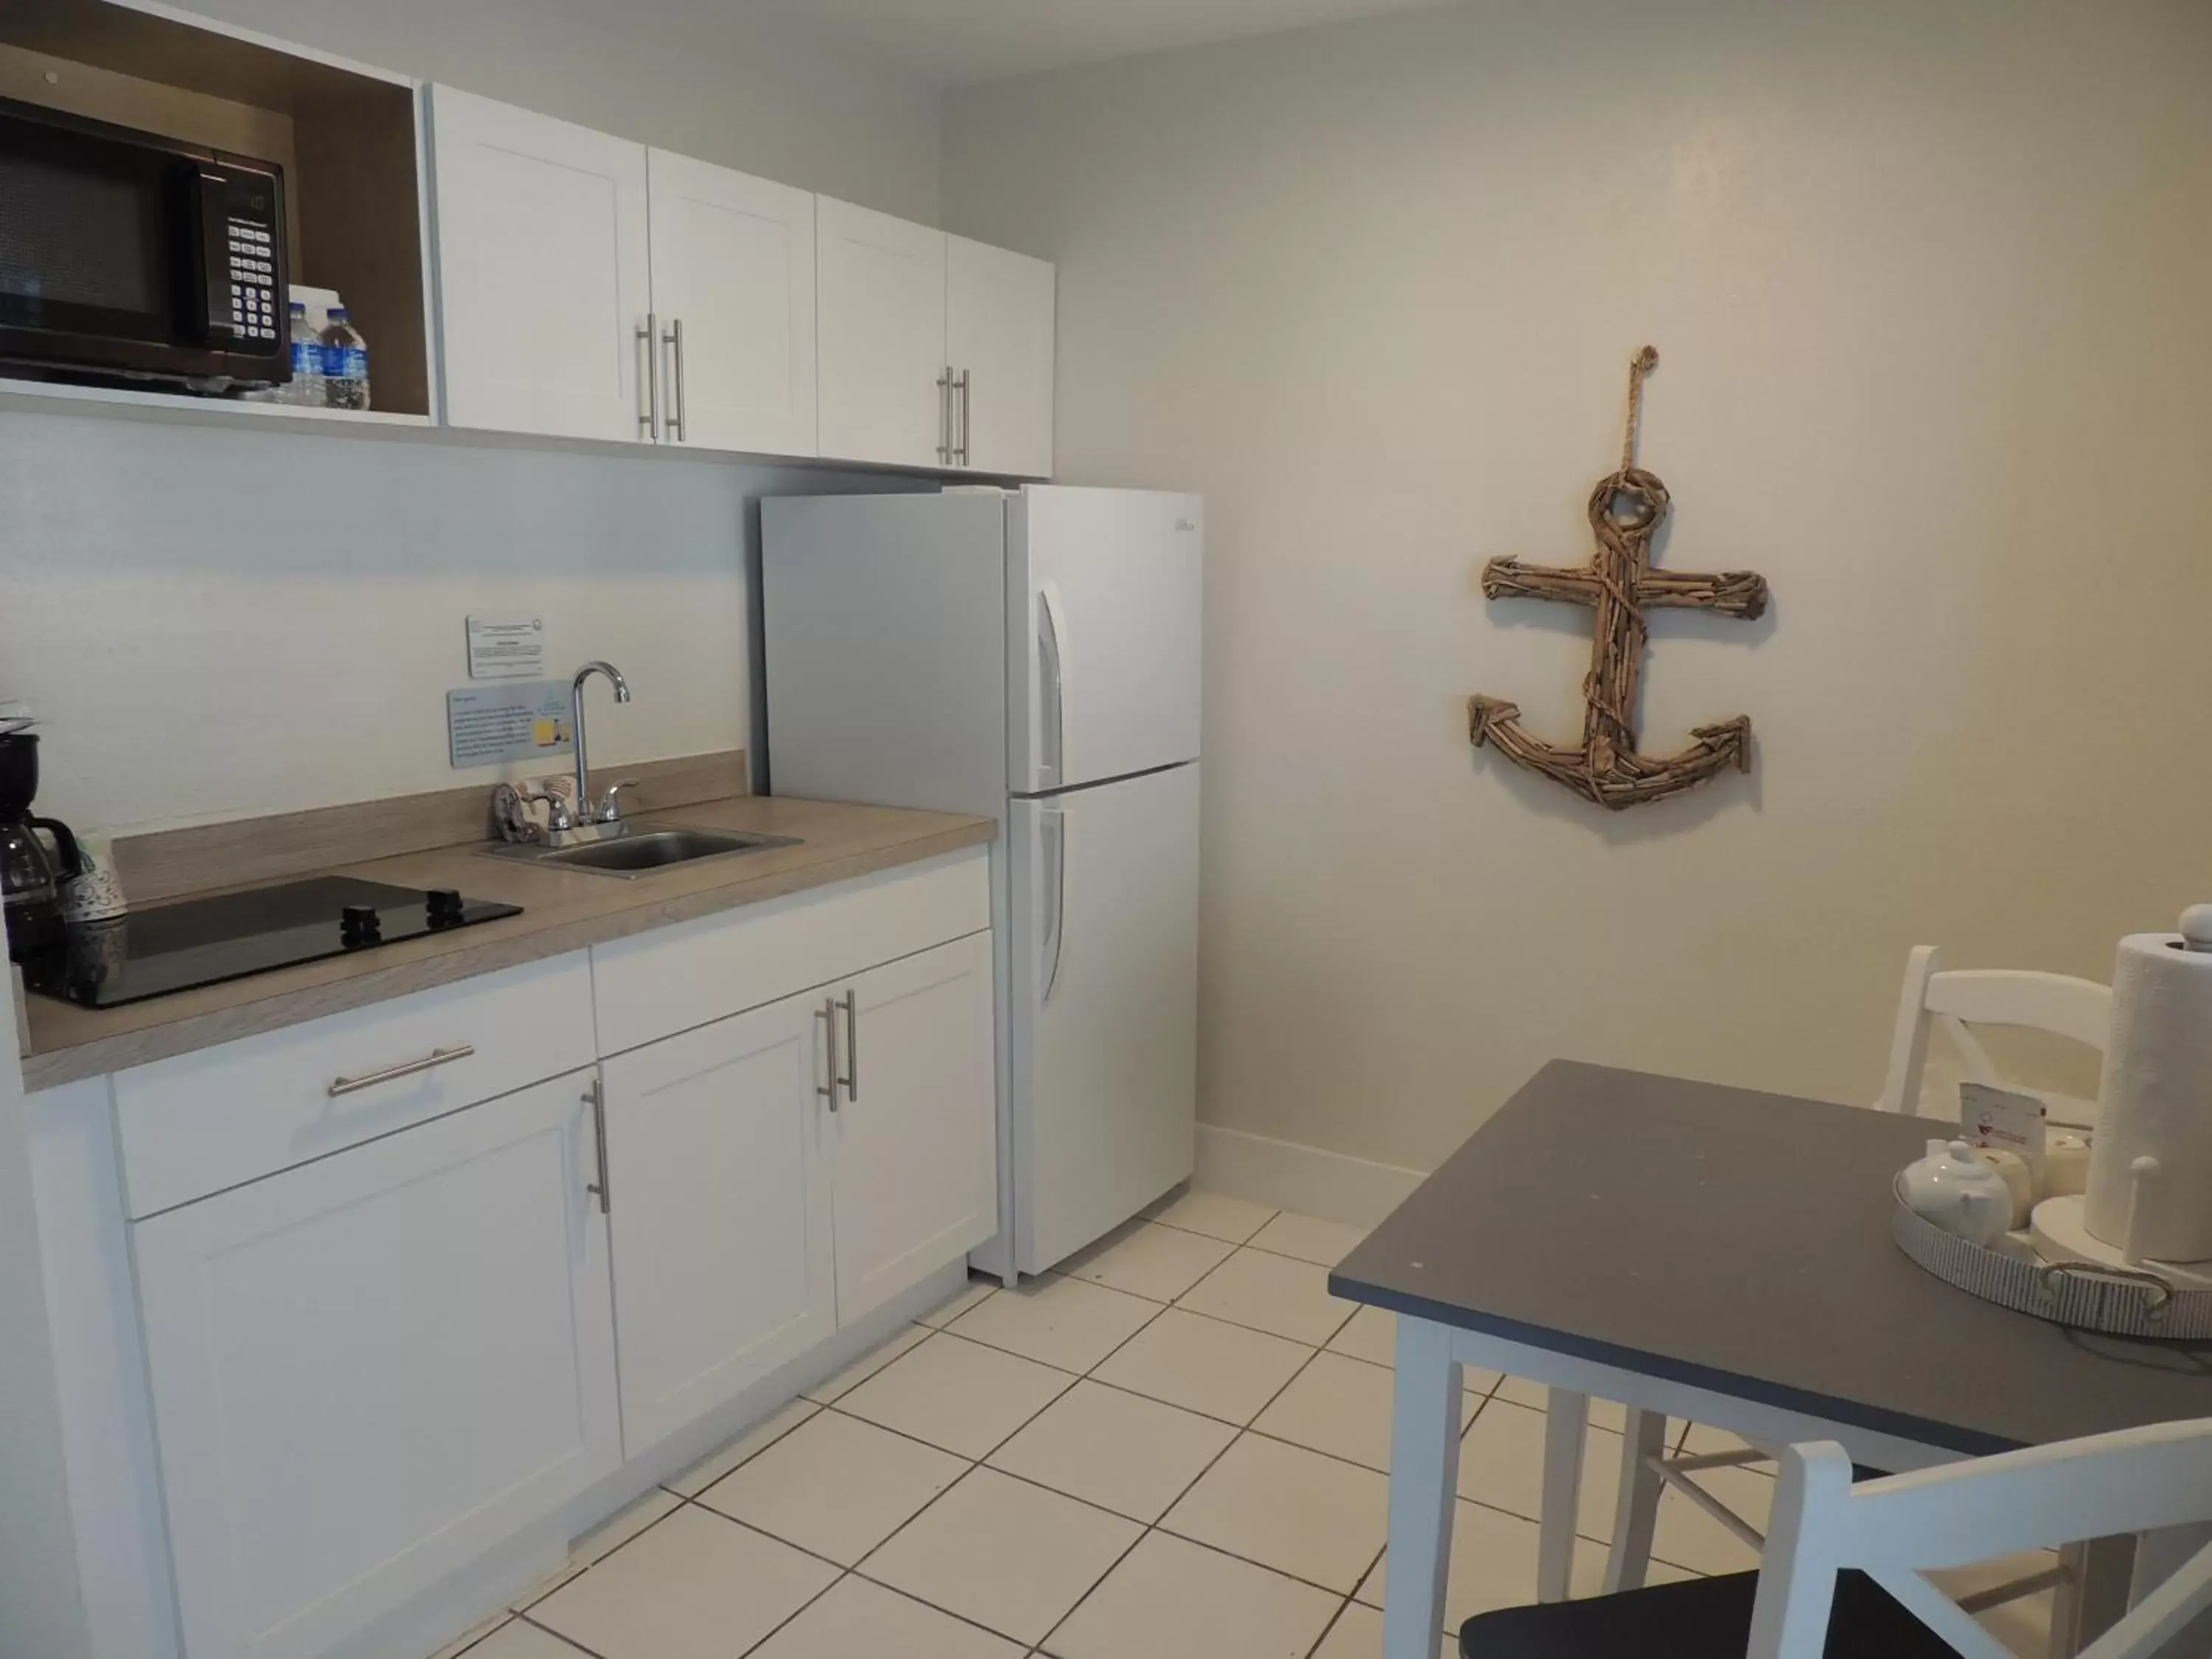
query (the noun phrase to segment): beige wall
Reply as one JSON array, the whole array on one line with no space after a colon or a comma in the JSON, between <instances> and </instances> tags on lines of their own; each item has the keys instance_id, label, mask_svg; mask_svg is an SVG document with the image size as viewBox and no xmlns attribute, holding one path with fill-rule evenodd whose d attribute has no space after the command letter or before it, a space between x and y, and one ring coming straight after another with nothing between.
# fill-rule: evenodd
<instances>
[{"instance_id":1,"label":"beige wall","mask_svg":"<svg viewBox=\"0 0 2212 1659\"><path fill-rule=\"evenodd\" d=\"M1194 487L1210 497L1202 1112L1212 1121L1410 1165L1433 1163L1548 1056L1566 1054L1856 1101L1874 1095L1906 947L1941 940L1964 959L2103 974L2115 939L2212 892L2212 781L2196 751L2211 586L2212 12L2196 0L1881 0L1847 6L1750 6L1723 0L1499 1L977 88L947 105L947 223L1060 262L1059 467L1073 481ZM1589 552L1583 498L1617 456L1626 361L1647 339L1661 348L1642 458L1675 493L1670 564L1764 571L1776 602L1761 624L1662 614L1646 676L1645 746L1671 748L1693 723L1744 711L1756 720L1759 770L1615 818L1468 750L1462 700L1475 690L1512 696L1546 732L1577 732L1587 617L1533 604L1485 605L1475 576L1494 554L1576 563Z\"/></svg>"},{"instance_id":2,"label":"beige wall","mask_svg":"<svg viewBox=\"0 0 2212 1659\"><path fill-rule=\"evenodd\" d=\"M933 82L895 71L714 0L183 0L187 9L289 40L523 106L607 131L934 224L939 182L939 94Z\"/></svg>"}]
</instances>

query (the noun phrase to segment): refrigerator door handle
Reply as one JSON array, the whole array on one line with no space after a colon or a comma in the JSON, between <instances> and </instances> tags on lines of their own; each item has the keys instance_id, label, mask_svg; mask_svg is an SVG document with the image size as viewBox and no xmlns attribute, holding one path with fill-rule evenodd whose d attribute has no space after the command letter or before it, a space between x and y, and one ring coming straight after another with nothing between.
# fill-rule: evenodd
<instances>
[{"instance_id":1,"label":"refrigerator door handle","mask_svg":"<svg viewBox=\"0 0 2212 1659\"><path fill-rule=\"evenodd\" d=\"M1037 788L1058 788L1064 780L1065 682L1061 620L1054 586L1048 582L1040 587L1037 640L1040 690L1040 742L1043 748L1038 762Z\"/></svg>"},{"instance_id":2,"label":"refrigerator door handle","mask_svg":"<svg viewBox=\"0 0 2212 1659\"><path fill-rule=\"evenodd\" d=\"M1045 872L1045 884L1048 903L1041 948L1048 963L1039 1006L1048 1003L1057 983L1063 951L1066 915L1066 832L1064 810L1054 806L1045 808L1040 815L1040 828L1048 860Z\"/></svg>"}]
</instances>

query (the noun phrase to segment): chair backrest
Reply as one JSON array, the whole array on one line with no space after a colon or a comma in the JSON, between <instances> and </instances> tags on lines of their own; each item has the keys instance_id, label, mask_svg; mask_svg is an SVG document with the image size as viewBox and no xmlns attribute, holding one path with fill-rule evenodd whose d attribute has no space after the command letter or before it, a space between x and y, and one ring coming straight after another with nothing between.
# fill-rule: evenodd
<instances>
[{"instance_id":1,"label":"chair backrest","mask_svg":"<svg viewBox=\"0 0 2212 1659\"><path fill-rule=\"evenodd\" d=\"M1850 1457L1832 1442L1784 1449L1757 1595L1747 1659L1820 1659L1826 1643L1837 1572L1862 1570L1966 1659L2009 1659L2008 1650L1922 1574L2054 1544L2212 1522L2212 1419L2151 1425L1852 1485ZM2212 1604L2212 1545L2205 1545L2081 1656L2081 1659L2146 1659Z\"/></svg>"},{"instance_id":2,"label":"chair backrest","mask_svg":"<svg viewBox=\"0 0 2212 1659\"><path fill-rule=\"evenodd\" d=\"M1977 1081L2000 1085L2004 1079L1969 1027L1978 1024L2029 1029L2067 1037L2103 1053L2109 1038L2112 999L2109 987L2073 976L2025 970L1944 970L1940 947L1919 945L1911 951L1899 1002L1881 1109L1911 1114L1918 1110L1931 1031L1939 1021L1965 1060L1968 1077Z\"/></svg>"}]
</instances>

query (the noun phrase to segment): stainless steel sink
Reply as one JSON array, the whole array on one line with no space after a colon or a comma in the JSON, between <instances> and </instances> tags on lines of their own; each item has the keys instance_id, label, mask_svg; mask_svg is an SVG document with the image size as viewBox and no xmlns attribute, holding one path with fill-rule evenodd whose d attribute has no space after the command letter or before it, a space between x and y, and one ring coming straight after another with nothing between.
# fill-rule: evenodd
<instances>
[{"instance_id":1,"label":"stainless steel sink","mask_svg":"<svg viewBox=\"0 0 2212 1659\"><path fill-rule=\"evenodd\" d=\"M524 843L505 843L486 849L489 855L629 879L698 861L800 844L798 838L745 832L726 832L689 828L636 826L579 846L553 848Z\"/></svg>"}]
</instances>

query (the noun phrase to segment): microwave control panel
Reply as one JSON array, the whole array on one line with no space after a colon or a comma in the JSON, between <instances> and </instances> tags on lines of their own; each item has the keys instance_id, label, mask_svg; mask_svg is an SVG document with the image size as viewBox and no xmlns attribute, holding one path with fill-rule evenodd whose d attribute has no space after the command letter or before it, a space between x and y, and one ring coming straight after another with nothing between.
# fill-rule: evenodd
<instances>
[{"instance_id":1,"label":"microwave control panel","mask_svg":"<svg viewBox=\"0 0 2212 1659\"><path fill-rule=\"evenodd\" d=\"M275 183L264 175L233 171L223 179L222 206L227 242L230 329L244 350L262 353L273 348L287 315L284 296L277 293L278 259L276 239Z\"/></svg>"}]
</instances>

